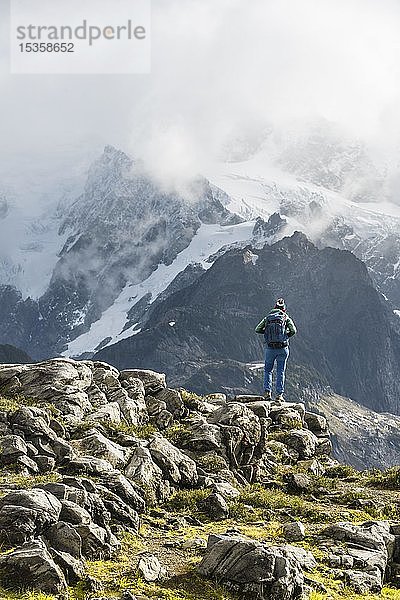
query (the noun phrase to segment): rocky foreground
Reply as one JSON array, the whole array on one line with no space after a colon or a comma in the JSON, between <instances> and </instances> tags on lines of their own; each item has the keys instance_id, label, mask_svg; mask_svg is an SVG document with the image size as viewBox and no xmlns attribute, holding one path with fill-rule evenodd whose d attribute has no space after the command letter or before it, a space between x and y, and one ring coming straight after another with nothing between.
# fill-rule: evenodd
<instances>
[{"instance_id":1,"label":"rocky foreground","mask_svg":"<svg viewBox=\"0 0 400 600\"><path fill-rule=\"evenodd\" d=\"M232 399L218 393L203 397L167 387L164 374L135 369L120 371L105 363L56 359L29 365L0 365L0 575L1 597L19 598L27 589L45 593L51 597L131 600L151 598L179 599L232 598L291 600L316 592L320 597L342 597L349 585L354 594L380 593L384 585L396 585L400 566L400 526L397 493L386 488L398 488L399 480L397 472L360 474L330 459L331 441L325 417L306 411L302 403L274 403L257 396L237 396Z\"/></svg>"}]
</instances>

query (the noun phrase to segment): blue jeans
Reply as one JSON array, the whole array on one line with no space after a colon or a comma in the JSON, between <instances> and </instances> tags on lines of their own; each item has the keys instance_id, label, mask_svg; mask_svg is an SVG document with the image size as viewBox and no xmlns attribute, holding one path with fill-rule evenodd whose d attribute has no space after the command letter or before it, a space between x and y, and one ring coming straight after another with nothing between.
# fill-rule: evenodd
<instances>
[{"instance_id":1,"label":"blue jeans","mask_svg":"<svg viewBox=\"0 0 400 600\"><path fill-rule=\"evenodd\" d=\"M277 366L276 394L284 394L285 375L286 365L289 354L289 347L277 349L266 347L265 354L264 386L264 391L272 391L272 376L275 360L277 364Z\"/></svg>"}]
</instances>

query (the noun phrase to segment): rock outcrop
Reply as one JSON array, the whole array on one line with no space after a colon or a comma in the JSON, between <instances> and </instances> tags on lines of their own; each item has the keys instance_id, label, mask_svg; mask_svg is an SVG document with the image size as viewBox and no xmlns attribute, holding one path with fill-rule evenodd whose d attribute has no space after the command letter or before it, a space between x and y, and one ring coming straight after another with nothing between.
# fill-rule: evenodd
<instances>
[{"instance_id":1,"label":"rock outcrop","mask_svg":"<svg viewBox=\"0 0 400 600\"><path fill-rule=\"evenodd\" d=\"M198 567L198 571L201 575L215 579L222 582L228 587L239 594L240 598L251 600L255 598L262 600L296 600L301 598L304 592L304 578L301 566L290 546L267 546L259 542L241 537L221 535L212 535L209 537L206 555Z\"/></svg>"},{"instance_id":2,"label":"rock outcrop","mask_svg":"<svg viewBox=\"0 0 400 600\"><path fill-rule=\"evenodd\" d=\"M142 519L153 510L163 515L163 505L176 495L194 494L196 509L212 521L222 521L236 512L236 504L242 493L254 484L260 489L285 488L287 495L328 494L315 486L313 479L338 465L330 456L331 446L328 424L322 416L307 411L302 403L274 402L255 395L240 395L230 398L221 393L200 397L182 390L168 388L164 375L148 370L131 369L120 372L104 362L57 359L34 364L0 365L0 394L3 408L0 412L0 463L3 475L0 484L0 587L31 588L59 596L85 577L85 561L114 560L121 547L121 533L137 536ZM314 569L315 560L311 553L292 545L306 538L304 523L294 519L288 511L282 510L282 538L273 545L252 540L236 532L210 536L206 550L202 538L183 542L185 551L198 550L205 553L197 573L218 581L245 598L299 599L309 586L303 572ZM338 577L357 590L378 591L397 569L400 541L399 524L378 521L364 524L338 523L325 528L318 541ZM167 571L157 556L146 550L137 556L137 571L145 581L154 582L167 578ZM199 522L189 515L176 515L171 522L177 524Z\"/></svg>"}]
</instances>

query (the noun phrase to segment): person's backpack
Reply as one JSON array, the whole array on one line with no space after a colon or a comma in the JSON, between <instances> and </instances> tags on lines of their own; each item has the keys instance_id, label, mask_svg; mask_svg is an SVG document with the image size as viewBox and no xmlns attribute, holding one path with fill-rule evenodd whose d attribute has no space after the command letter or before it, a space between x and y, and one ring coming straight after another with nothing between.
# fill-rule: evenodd
<instances>
[{"instance_id":1,"label":"person's backpack","mask_svg":"<svg viewBox=\"0 0 400 600\"><path fill-rule=\"evenodd\" d=\"M277 312L273 312L269 313L266 317L264 336L265 343L271 347L281 348L287 345L288 337L286 331L286 324L287 316L284 312L281 311Z\"/></svg>"}]
</instances>

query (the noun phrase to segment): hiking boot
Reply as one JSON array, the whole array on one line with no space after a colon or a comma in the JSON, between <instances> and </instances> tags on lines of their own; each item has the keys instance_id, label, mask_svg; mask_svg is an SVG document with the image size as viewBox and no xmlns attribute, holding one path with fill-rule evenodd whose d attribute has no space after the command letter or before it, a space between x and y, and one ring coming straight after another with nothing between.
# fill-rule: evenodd
<instances>
[{"instance_id":1,"label":"hiking boot","mask_svg":"<svg viewBox=\"0 0 400 600\"><path fill-rule=\"evenodd\" d=\"M275 400L275 401L279 403L283 403L284 401L283 394L277 394Z\"/></svg>"},{"instance_id":2,"label":"hiking boot","mask_svg":"<svg viewBox=\"0 0 400 600\"><path fill-rule=\"evenodd\" d=\"M265 391L263 397L267 400L271 400L272 396L271 397L271 392L269 391Z\"/></svg>"}]
</instances>

